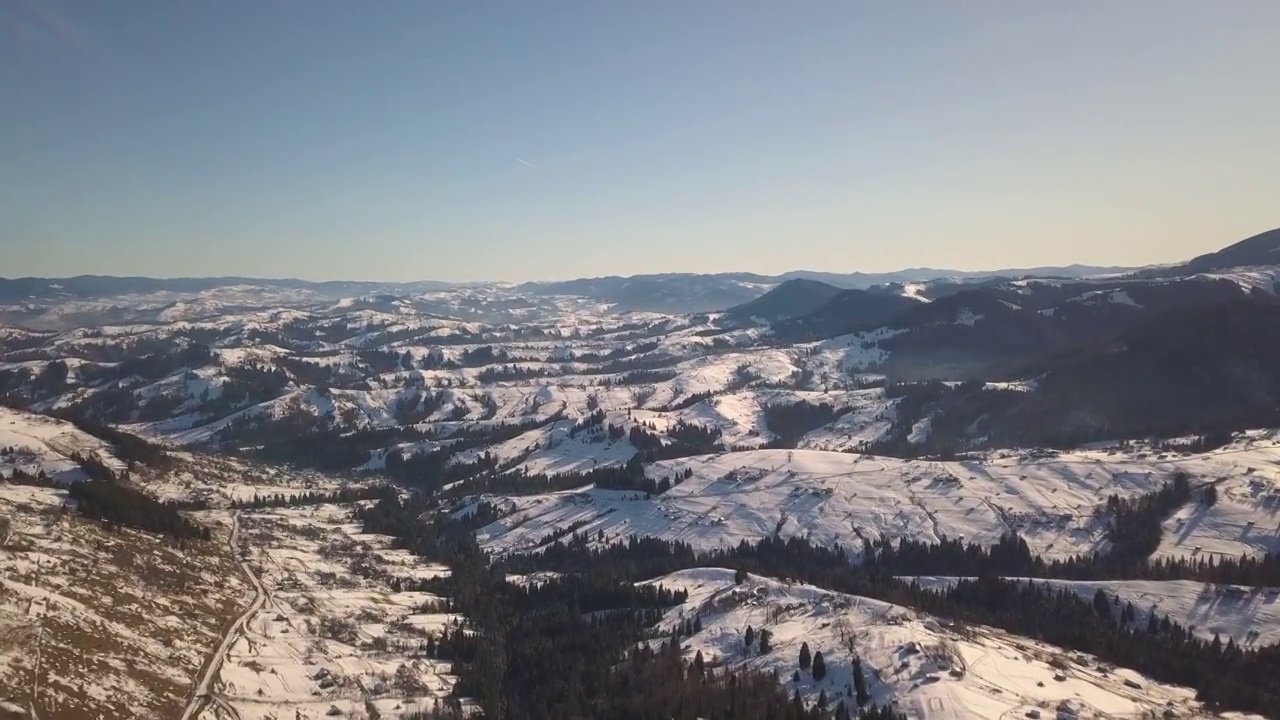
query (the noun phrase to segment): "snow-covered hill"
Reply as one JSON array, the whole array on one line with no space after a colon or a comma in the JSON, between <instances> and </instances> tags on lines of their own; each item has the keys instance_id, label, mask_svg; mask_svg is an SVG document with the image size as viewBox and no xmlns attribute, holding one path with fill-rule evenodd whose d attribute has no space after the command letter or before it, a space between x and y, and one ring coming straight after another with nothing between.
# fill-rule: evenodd
<instances>
[{"instance_id":1,"label":"snow-covered hill","mask_svg":"<svg viewBox=\"0 0 1280 720\"><path fill-rule=\"evenodd\" d=\"M25 709L34 701L41 717L94 718L146 718L177 717L193 680L241 600L245 586L237 575L223 541L195 544L180 550L161 536L130 529L112 528L65 512L66 492L58 488L15 485L0 479L0 585L0 709L7 700Z\"/></svg>"},{"instance_id":2,"label":"snow-covered hill","mask_svg":"<svg viewBox=\"0 0 1280 720\"><path fill-rule=\"evenodd\" d=\"M125 469L125 464L115 457L109 444L77 428L69 422L0 406L0 477L9 476L16 470L32 475L43 474L59 482L72 482L86 478L74 456L96 459L120 472Z\"/></svg>"},{"instance_id":3,"label":"snow-covered hill","mask_svg":"<svg viewBox=\"0 0 1280 720\"><path fill-rule=\"evenodd\" d=\"M1110 667L1084 654L1071 653L985 627L962 627L883 602L755 576L735 585L733 570L710 568L682 571L652 580L652 584L689 592L688 601L667 613L665 625L670 631L696 616L703 629L682 642L684 656L691 662L700 651L707 666L775 672L789 693L798 690L809 704L825 694L832 709L839 701L854 704L853 657L859 657L872 704L890 703L913 720L974 719L1034 717L1158 717L1207 718L1216 716L1196 702L1194 690L1156 683L1132 671ZM823 654L828 675L819 681L798 666L801 644ZM744 638L749 625L758 639L761 629L770 632L771 651L761 654L758 640L748 647Z\"/></svg>"},{"instance_id":4,"label":"snow-covered hill","mask_svg":"<svg viewBox=\"0 0 1280 720\"><path fill-rule=\"evenodd\" d=\"M690 476L665 493L645 500L643 493L589 489L544 495L499 497L496 502L511 513L480 531L481 542L495 553L529 551L573 528L595 540L602 531L605 543L636 536L684 542L704 551L773 536L806 538L815 543L860 550L864 540L903 539L938 541L945 537L989 545L1015 530L1035 553L1047 558L1064 559L1106 549L1105 526L1100 513L1108 495L1130 498L1157 490L1178 472L1188 473L1195 484L1215 484L1219 500L1210 508L1199 502L1186 505L1165 523L1163 543L1155 556L1232 558L1280 551L1280 530L1273 512L1280 499L1280 442L1260 436L1210 453L1197 455L1099 450L1064 453L997 453L958 462L921 461L817 451L762 450L693 457L656 463L646 468L651 478Z\"/></svg>"},{"instance_id":5,"label":"snow-covered hill","mask_svg":"<svg viewBox=\"0 0 1280 720\"><path fill-rule=\"evenodd\" d=\"M1260 588L1181 581L1124 580L1092 581L1044 580L1038 579L1026 581L1070 590L1085 599L1092 600L1101 589L1114 601L1118 599L1117 616L1125 604L1133 604L1135 629L1145 628L1152 613L1158 620L1165 617L1187 628L1203 639L1210 640L1217 635L1222 643L1233 641L1244 649L1280 644L1280 588ZM957 578L921 577L911 579L929 589L943 589L953 586Z\"/></svg>"}]
</instances>

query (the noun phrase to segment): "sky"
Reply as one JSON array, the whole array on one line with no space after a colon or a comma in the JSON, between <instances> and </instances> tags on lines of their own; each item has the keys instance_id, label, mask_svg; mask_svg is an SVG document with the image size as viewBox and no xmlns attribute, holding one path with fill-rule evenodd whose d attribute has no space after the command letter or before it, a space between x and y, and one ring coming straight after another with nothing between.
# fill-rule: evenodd
<instances>
[{"instance_id":1,"label":"sky","mask_svg":"<svg viewBox=\"0 0 1280 720\"><path fill-rule=\"evenodd\" d=\"M0 0L0 277L90 274L393 280L522 280L673 271L883 271L922 266L971 270L1073 263L1135 265L1183 260L1279 225L1280 3L1269 0L854 2L750 0L475 0L223 0L219 2Z\"/></svg>"}]
</instances>

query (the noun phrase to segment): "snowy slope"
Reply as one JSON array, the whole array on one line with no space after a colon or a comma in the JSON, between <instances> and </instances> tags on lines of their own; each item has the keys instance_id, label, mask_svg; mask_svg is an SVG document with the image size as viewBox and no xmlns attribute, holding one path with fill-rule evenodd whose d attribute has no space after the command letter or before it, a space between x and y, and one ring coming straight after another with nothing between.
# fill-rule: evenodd
<instances>
[{"instance_id":1,"label":"snowy slope","mask_svg":"<svg viewBox=\"0 0 1280 720\"><path fill-rule=\"evenodd\" d=\"M711 568L678 572L649 582L690 593L685 604L668 612L664 626L671 630L688 618L699 617L704 629L682 643L685 657L691 660L700 651L708 665L776 672L788 693L798 690L812 704L824 691L832 706L852 691L852 651L861 658L872 703L890 703L913 720L1016 718L1035 710L1047 718L1065 710L1075 717L1159 717L1169 708L1179 717L1206 718L1215 716L1194 701L1194 690L1159 684L1129 670L1104 670L1095 659L982 627L951 628L948 623L883 602L755 576L736 586L732 570ZM793 679L801 643L823 653L829 675L820 682L804 671L798 684ZM745 647L744 634L748 626L770 630L772 651L764 656ZM1055 660L1069 669L1059 670L1048 663Z\"/></svg>"},{"instance_id":2,"label":"snowy slope","mask_svg":"<svg viewBox=\"0 0 1280 720\"><path fill-rule=\"evenodd\" d=\"M1147 453L1098 450L1057 454L1001 453L959 462L934 462L804 450L761 450L662 461L646 468L651 478L676 477L692 470L692 477L648 501L631 494L591 490L502 499L515 512L480 531L479 536L486 548L501 553L538 547L557 531L573 525L594 538L602 530L607 542L636 535L688 542L702 551L774 535L807 537L814 542L860 550L863 539L906 538L937 541L946 536L989 545L1010 530L1016 530L1036 553L1048 558L1065 558L1105 549L1104 526L1095 513L1110 494L1129 498L1159 489L1175 472L1188 472L1196 483L1217 482L1220 500L1212 509L1193 502L1167 524L1162 555L1191 556L1207 551L1235 555L1279 549L1272 510L1280 493L1280 445L1269 439L1258 439L1203 455L1154 457Z\"/></svg>"},{"instance_id":3,"label":"snowy slope","mask_svg":"<svg viewBox=\"0 0 1280 720\"><path fill-rule=\"evenodd\" d=\"M126 465L113 456L109 444L80 430L68 422L0 406L0 471L0 476L12 475L14 468L30 474L42 472L60 482L71 482L84 479L85 475L71 456L76 453L86 457L95 457L121 472Z\"/></svg>"},{"instance_id":4,"label":"snowy slope","mask_svg":"<svg viewBox=\"0 0 1280 720\"><path fill-rule=\"evenodd\" d=\"M1254 588L1185 581L1157 581L1135 580L1091 581L1044 580L1036 579L1028 582L1069 589L1085 599L1092 600L1099 588L1120 601L1119 609L1126 603L1133 603L1137 628L1145 628L1152 611L1158 618L1167 617L1205 639L1211 640L1216 634L1224 644L1231 638L1241 647L1260 647L1280 643L1280 588ZM923 587L937 589L952 587L957 578L912 578Z\"/></svg>"},{"instance_id":5,"label":"snowy slope","mask_svg":"<svg viewBox=\"0 0 1280 720\"><path fill-rule=\"evenodd\" d=\"M236 610L245 586L232 569L225 543L192 543L180 550L164 537L127 529L108 529L100 523L62 512L67 493L60 489L0 483L0 516L11 524L7 537L0 536L0 700L15 700L25 707L35 694L41 718L177 718L192 679L217 641L224 624Z\"/></svg>"}]
</instances>

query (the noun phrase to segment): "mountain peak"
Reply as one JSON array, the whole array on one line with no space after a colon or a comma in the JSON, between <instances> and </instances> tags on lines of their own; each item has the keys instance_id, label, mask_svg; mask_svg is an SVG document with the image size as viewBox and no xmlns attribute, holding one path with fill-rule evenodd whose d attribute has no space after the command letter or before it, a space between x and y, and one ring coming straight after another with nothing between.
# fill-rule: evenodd
<instances>
[{"instance_id":1,"label":"mountain peak","mask_svg":"<svg viewBox=\"0 0 1280 720\"><path fill-rule=\"evenodd\" d=\"M782 320L810 314L841 292L841 288L816 280L801 278L795 278L786 280L756 299L737 305L726 311L729 316L738 319L760 318L771 321Z\"/></svg>"},{"instance_id":2,"label":"mountain peak","mask_svg":"<svg viewBox=\"0 0 1280 720\"><path fill-rule=\"evenodd\" d=\"M1160 268L1140 274L1147 276L1168 277L1197 274L1238 267L1280 265L1280 228L1276 228L1252 236L1214 252L1201 255L1183 264Z\"/></svg>"}]
</instances>

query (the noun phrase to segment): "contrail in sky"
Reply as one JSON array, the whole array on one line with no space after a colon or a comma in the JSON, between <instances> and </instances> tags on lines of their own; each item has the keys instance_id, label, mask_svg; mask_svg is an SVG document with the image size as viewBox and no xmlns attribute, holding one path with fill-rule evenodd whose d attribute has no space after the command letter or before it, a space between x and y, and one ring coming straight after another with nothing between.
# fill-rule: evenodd
<instances>
[{"instance_id":1,"label":"contrail in sky","mask_svg":"<svg viewBox=\"0 0 1280 720\"><path fill-rule=\"evenodd\" d=\"M515 158L517 162L534 169L540 169L539 167L529 162L519 158Z\"/></svg>"}]
</instances>

